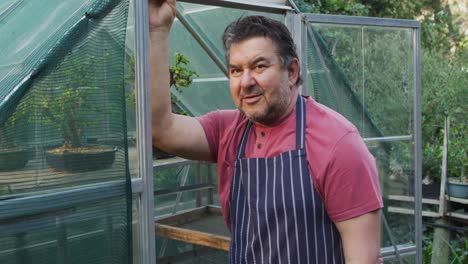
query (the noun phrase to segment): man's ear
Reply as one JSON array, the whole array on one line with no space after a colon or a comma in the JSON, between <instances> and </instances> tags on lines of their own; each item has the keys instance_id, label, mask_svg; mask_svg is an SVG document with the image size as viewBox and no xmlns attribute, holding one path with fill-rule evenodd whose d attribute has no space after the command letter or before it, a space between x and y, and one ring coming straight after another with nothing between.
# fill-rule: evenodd
<instances>
[{"instance_id":1,"label":"man's ear","mask_svg":"<svg viewBox=\"0 0 468 264\"><path fill-rule=\"evenodd\" d=\"M290 85L295 85L299 77L300 68L299 61L297 58L293 58L293 59L288 68L288 73L289 81Z\"/></svg>"}]
</instances>

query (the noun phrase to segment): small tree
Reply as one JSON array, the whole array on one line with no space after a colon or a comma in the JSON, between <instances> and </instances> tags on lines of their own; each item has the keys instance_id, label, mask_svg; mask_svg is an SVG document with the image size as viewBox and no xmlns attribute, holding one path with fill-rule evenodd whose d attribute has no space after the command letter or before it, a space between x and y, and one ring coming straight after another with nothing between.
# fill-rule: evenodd
<instances>
[{"instance_id":1,"label":"small tree","mask_svg":"<svg viewBox=\"0 0 468 264\"><path fill-rule=\"evenodd\" d=\"M90 126L99 122L95 117L103 114L108 115L115 114L112 110L114 107L103 108L100 103L90 99L102 90L106 93L111 89L118 89L118 87L106 83L106 79L101 77L103 67L108 67L104 64L110 55L106 52L102 57L98 57L87 54L81 54L78 56L67 56L61 64L59 70L50 71L50 76L46 77L40 85L47 86L44 91L38 92L34 97L29 106L36 111L36 115L41 117L38 122L42 125L54 126L63 138L63 149L79 148L84 146L84 136L85 132ZM119 104L115 102L109 102L112 103Z\"/></svg>"}]
</instances>

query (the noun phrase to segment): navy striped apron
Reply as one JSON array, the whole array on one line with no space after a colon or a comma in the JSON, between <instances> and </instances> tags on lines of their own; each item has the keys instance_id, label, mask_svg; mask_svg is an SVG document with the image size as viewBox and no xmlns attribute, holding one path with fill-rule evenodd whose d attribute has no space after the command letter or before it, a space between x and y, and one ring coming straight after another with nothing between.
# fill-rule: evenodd
<instances>
[{"instance_id":1,"label":"navy striped apron","mask_svg":"<svg viewBox=\"0 0 468 264\"><path fill-rule=\"evenodd\" d=\"M312 263L344 263L341 241L339 234L335 226L328 216L320 197L315 189L308 169L305 146L305 102L299 95L296 106L296 150L285 152L271 158L244 158L245 146L252 122L248 123L239 146L231 188L230 203L230 211L232 227L232 235L229 254L229 263L245 263L249 264L264 263L289 263L293 264Z\"/></svg>"}]
</instances>

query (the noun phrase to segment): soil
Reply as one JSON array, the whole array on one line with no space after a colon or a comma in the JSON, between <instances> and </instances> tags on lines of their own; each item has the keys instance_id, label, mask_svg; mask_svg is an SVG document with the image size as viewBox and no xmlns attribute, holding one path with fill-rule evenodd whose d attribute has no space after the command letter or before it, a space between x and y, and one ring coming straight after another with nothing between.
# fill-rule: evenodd
<instances>
[{"instance_id":1,"label":"soil","mask_svg":"<svg viewBox=\"0 0 468 264\"><path fill-rule=\"evenodd\" d=\"M98 145L84 145L86 146L78 147L64 147L64 146L52 149L47 151L48 153L53 154L62 154L66 153L75 154L92 154L105 152L109 151L113 151L113 148L108 146Z\"/></svg>"},{"instance_id":2,"label":"soil","mask_svg":"<svg viewBox=\"0 0 468 264\"><path fill-rule=\"evenodd\" d=\"M468 182L466 181L464 181L460 178L452 177L448 179L449 181L449 182L461 184L467 184Z\"/></svg>"}]
</instances>

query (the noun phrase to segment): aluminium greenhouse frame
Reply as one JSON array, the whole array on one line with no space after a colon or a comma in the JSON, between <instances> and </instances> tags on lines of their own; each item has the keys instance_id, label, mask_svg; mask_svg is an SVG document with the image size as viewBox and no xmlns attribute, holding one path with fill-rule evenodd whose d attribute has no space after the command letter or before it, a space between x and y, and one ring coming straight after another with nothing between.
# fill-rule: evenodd
<instances>
[{"instance_id":1,"label":"aluminium greenhouse frame","mask_svg":"<svg viewBox=\"0 0 468 264\"><path fill-rule=\"evenodd\" d=\"M414 140L414 190L415 206L414 210L415 238L415 246L401 246L382 249L382 254L385 259L397 258L401 261L400 256L409 255L415 255L416 263L422 263L422 230L421 149L421 90L420 25L418 21L409 20L328 15L306 14L299 13L293 1L289 0L290 6L234 0L183 0L179 2L200 4L279 14L285 15L285 23L290 30L296 43L301 61L301 69L307 69L306 57L307 43L306 39L307 23L317 24L322 23L348 25L375 26L411 29L414 47L414 51L412 60L414 69L413 135L375 138L365 138L364 141L381 141ZM149 77L149 62L148 58L149 48L147 1L141 0L135 0L136 19L135 23L136 59L137 109L137 138L141 139L137 143L139 168L139 178L132 179L132 193L140 195L139 217L140 249L141 263L156 263L155 250L155 245L153 181L152 176L153 172L151 146L151 123ZM190 25L178 11L177 17L222 72L227 75L227 71L225 66L194 29ZM383 224L389 226L384 218ZM306 71L300 73L305 75ZM307 78L303 78L306 83Z\"/></svg>"},{"instance_id":2,"label":"aluminium greenhouse frame","mask_svg":"<svg viewBox=\"0 0 468 264\"><path fill-rule=\"evenodd\" d=\"M357 17L333 15L305 14L304 16L307 22L318 24L322 23L331 24L386 27L412 29L412 34L414 46L413 62L414 70L413 80L414 82L413 122L413 135L391 137L373 138L364 138L364 141L386 141L409 140L414 140L414 194L415 206L414 210L415 222L415 247L410 247L395 251L396 255L416 253L416 263L422 263L422 179L422 161L421 124L421 69L420 34L420 22L413 20L393 19L365 17ZM388 256L390 252L382 252L383 257ZM387 224L384 218L384 224Z\"/></svg>"}]
</instances>

